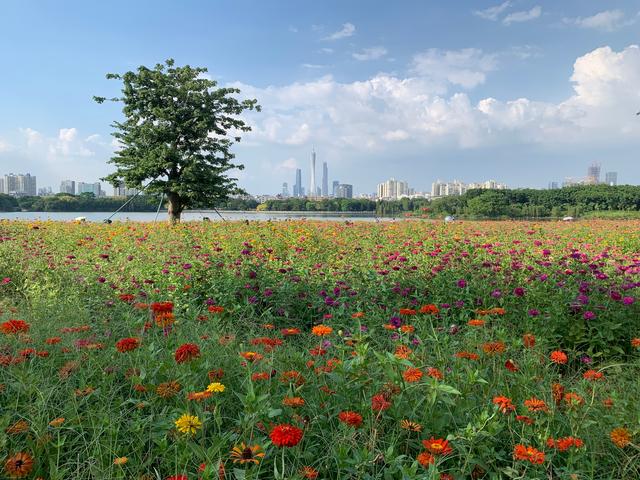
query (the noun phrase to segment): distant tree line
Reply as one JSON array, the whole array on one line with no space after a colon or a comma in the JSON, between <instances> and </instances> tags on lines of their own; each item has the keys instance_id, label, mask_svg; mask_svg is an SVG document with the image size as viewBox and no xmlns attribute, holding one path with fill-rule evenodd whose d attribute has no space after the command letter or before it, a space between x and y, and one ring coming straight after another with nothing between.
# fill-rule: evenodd
<instances>
[{"instance_id":1,"label":"distant tree line","mask_svg":"<svg viewBox=\"0 0 640 480\"><path fill-rule=\"evenodd\" d=\"M376 201L365 199L332 199L310 200L302 198L292 198L277 200L268 200L260 205L256 200L243 198L230 198L215 205L200 204L199 209L244 210L322 212L371 212L381 216L395 216L408 215L441 218L446 215L471 218L556 218L566 216L613 216L614 212L640 212L640 186L617 186L595 185L569 187L552 190L520 189L516 190L471 190L460 196L448 196L431 201L421 198L410 199L406 198L395 201ZM126 201L123 197L95 197L90 192L79 195L60 194L40 197L16 197L0 194L0 211L70 211L74 212L115 211ZM157 211L159 199L156 195L139 195L123 210L129 212Z\"/></svg>"},{"instance_id":2,"label":"distant tree line","mask_svg":"<svg viewBox=\"0 0 640 480\"><path fill-rule=\"evenodd\" d=\"M121 207L128 199L124 197L95 197L93 193L83 193L79 195L60 193L49 196L30 196L16 197L0 193L0 211L10 212L15 211L50 212L112 212ZM157 211L160 197L156 195L138 195L121 211L130 212L152 212ZM217 205L202 205L203 210L214 206L219 209L234 210L255 210L259 202L252 199L230 198L226 201L222 201ZM166 210L166 205L164 201L161 209Z\"/></svg>"}]
</instances>

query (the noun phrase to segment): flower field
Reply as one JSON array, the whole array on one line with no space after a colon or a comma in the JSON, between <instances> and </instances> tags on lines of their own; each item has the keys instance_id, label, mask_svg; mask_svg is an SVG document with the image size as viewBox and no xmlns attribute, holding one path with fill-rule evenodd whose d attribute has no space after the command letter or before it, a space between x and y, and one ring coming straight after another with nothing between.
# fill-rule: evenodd
<instances>
[{"instance_id":1,"label":"flower field","mask_svg":"<svg viewBox=\"0 0 640 480\"><path fill-rule=\"evenodd\" d=\"M589 221L572 223L472 222L445 224L423 221L342 223L301 221L234 223L189 223L170 228L163 224L121 223L112 225L0 221L0 469L6 478L79 479L470 479L640 479L640 297L640 222Z\"/></svg>"}]
</instances>

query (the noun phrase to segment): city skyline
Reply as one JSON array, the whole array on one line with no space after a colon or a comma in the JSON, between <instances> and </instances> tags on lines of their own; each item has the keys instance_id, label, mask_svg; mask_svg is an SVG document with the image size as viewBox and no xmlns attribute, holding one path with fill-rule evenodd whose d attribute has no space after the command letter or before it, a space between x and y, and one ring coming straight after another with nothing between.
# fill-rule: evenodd
<instances>
[{"instance_id":1,"label":"city skyline","mask_svg":"<svg viewBox=\"0 0 640 480\"><path fill-rule=\"evenodd\" d=\"M115 0L107 5L67 0L64 16L54 4L31 5L11 0L3 6L4 27L0 32L0 52L15 67L0 78L0 100L4 114L0 120L0 169L5 172L31 171L55 189L62 179L74 177L95 181L113 171L107 162L117 147L110 125L122 119L120 104L95 105L93 95L118 96L118 83L105 80L106 72L124 72L173 57L177 64L208 67L208 76L223 86L240 88L242 98L257 98L263 111L246 114L252 129L231 149L245 169L233 173L249 193L279 192L283 179L290 183L298 167L308 172L310 146L322 152L316 171L316 187L320 184L322 161L330 166L329 178L346 179L357 192L372 192L384 177L425 179L416 189L424 190L438 177L471 182L493 177L510 185L539 188L584 171L584 164L599 162L624 176L624 183L640 184L640 116L640 49L637 31L640 21L637 0L506 1L464 0L454 3L408 0L402 4L331 0L302 6L293 0L283 0L278 11L261 2L220 0L215 6L203 0L187 0L181 9L166 0L130 2ZM234 52L216 46L235 42ZM169 21L176 26L168 33L164 27ZM213 18L220 27L208 28Z\"/></svg>"}]
</instances>

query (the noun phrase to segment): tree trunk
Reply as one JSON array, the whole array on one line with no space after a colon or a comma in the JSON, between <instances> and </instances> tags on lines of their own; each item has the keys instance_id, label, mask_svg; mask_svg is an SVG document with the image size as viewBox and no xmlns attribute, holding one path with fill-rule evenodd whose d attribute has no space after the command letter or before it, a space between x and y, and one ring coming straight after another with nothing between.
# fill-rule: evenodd
<instances>
[{"instance_id":1,"label":"tree trunk","mask_svg":"<svg viewBox=\"0 0 640 480\"><path fill-rule=\"evenodd\" d=\"M169 223L173 225L180 223L180 219L184 206L179 195L170 191L167 196Z\"/></svg>"}]
</instances>

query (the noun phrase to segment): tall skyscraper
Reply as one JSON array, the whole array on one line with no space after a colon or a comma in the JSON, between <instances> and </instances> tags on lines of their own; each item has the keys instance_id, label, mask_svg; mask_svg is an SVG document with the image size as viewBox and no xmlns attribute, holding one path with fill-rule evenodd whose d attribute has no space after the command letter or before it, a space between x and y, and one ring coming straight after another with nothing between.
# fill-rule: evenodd
<instances>
[{"instance_id":1,"label":"tall skyscraper","mask_svg":"<svg viewBox=\"0 0 640 480\"><path fill-rule=\"evenodd\" d=\"M60 185L60 193L66 193L68 194L75 195L75 181L71 180L63 180Z\"/></svg>"},{"instance_id":2,"label":"tall skyscraper","mask_svg":"<svg viewBox=\"0 0 640 480\"><path fill-rule=\"evenodd\" d=\"M617 172L606 172L605 175L605 183L610 186L616 186L617 184Z\"/></svg>"},{"instance_id":3,"label":"tall skyscraper","mask_svg":"<svg viewBox=\"0 0 640 480\"><path fill-rule=\"evenodd\" d=\"M322 188L321 195L323 197L327 197L329 196L328 187L328 167L327 162L323 162Z\"/></svg>"},{"instance_id":4,"label":"tall skyscraper","mask_svg":"<svg viewBox=\"0 0 640 480\"><path fill-rule=\"evenodd\" d=\"M289 197L288 183L286 182L285 181L282 185L282 196L286 198L287 197Z\"/></svg>"},{"instance_id":5,"label":"tall skyscraper","mask_svg":"<svg viewBox=\"0 0 640 480\"><path fill-rule=\"evenodd\" d=\"M403 181L398 181L392 178L391 179L377 185L377 197L381 199L397 199L409 195L409 187L407 182Z\"/></svg>"},{"instance_id":6,"label":"tall skyscraper","mask_svg":"<svg viewBox=\"0 0 640 480\"><path fill-rule=\"evenodd\" d=\"M296 169L296 180L295 182L293 196L296 197L301 197L303 196L302 179L301 169Z\"/></svg>"},{"instance_id":7,"label":"tall skyscraper","mask_svg":"<svg viewBox=\"0 0 640 480\"><path fill-rule=\"evenodd\" d=\"M588 168L587 177L585 183L590 184L596 184L600 183L600 174L601 168L600 164L595 162L590 166Z\"/></svg>"},{"instance_id":8,"label":"tall skyscraper","mask_svg":"<svg viewBox=\"0 0 640 480\"><path fill-rule=\"evenodd\" d=\"M316 187L315 172L316 158L316 154L314 149L312 149L311 160L311 169L310 182L309 193L312 197L316 195Z\"/></svg>"},{"instance_id":9,"label":"tall skyscraper","mask_svg":"<svg viewBox=\"0 0 640 480\"><path fill-rule=\"evenodd\" d=\"M332 196L335 197L337 196L337 190L339 186L340 182L338 180L334 180L332 183Z\"/></svg>"}]
</instances>

